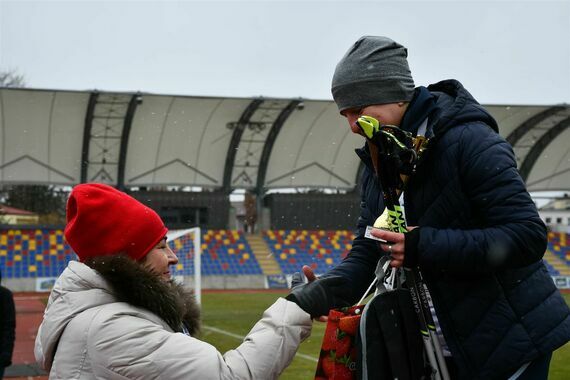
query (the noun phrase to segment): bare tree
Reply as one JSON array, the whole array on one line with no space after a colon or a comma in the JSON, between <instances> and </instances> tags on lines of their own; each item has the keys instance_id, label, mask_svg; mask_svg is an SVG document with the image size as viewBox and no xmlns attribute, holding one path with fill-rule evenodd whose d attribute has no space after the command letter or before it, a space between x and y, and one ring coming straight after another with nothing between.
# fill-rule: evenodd
<instances>
[{"instance_id":1,"label":"bare tree","mask_svg":"<svg viewBox=\"0 0 570 380\"><path fill-rule=\"evenodd\" d=\"M0 87L5 87L18 88L25 87L25 83L23 75L18 74L16 70L11 70L7 71L0 71Z\"/></svg>"},{"instance_id":2,"label":"bare tree","mask_svg":"<svg viewBox=\"0 0 570 380\"><path fill-rule=\"evenodd\" d=\"M65 206L68 193L62 189L54 186L42 185L13 185L9 186L4 186L5 198L5 204L9 206L22 209L28 211L32 211L40 216L39 224L52 225L61 225L65 224ZM0 225L3 222L0 218Z\"/></svg>"}]
</instances>

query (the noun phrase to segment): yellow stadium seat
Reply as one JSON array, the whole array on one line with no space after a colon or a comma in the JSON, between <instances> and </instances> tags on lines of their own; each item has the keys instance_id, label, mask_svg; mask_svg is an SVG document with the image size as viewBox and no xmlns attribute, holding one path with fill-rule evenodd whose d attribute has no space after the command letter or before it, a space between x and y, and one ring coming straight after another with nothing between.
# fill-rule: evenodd
<instances>
[{"instance_id":1,"label":"yellow stadium seat","mask_svg":"<svg viewBox=\"0 0 570 380\"><path fill-rule=\"evenodd\" d=\"M36 254L35 256L35 260L37 261L41 261L43 260L43 256L40 254Z\"/></svg>"},{"instance_id":2,"label":"yellow stadium seat","mask_svg":"<svg viewBox=\"0 0 570 380\"><path fill-rule=\"evenodd\" d=\"M36 272L37 270L37 266L35 265L30 265L28 268L28 272Z\"/></svg>"},{"instance_id":3,"label":"yellow stadium seat","mask_svg":"<svg viewBox=\"0 0 570 380\"><path fill-rule=\"evenodd\" d=\"M176 265L176 269L179 270L183 270L184 266L183 268L183 264L180 263Z\"/></svg>"},{"instance_id":4,"label":"yellow stadium seat","mask_svg":"<svg viewBox=\"0 0 570 380\"><path fill-rule=\"evenodd\" d=\"M333 262L332 258L326 258L325 262L326 262L327 265L332 265L333 263Z\"/></svg>"},{"instance_id":5,"label":"yellow stadium seat","mask_svg":"<svg viewBox=\"0 0 570 380\"><path fill-rule=\"evenodd\" d=\"M282 260L286 260L287 256L285 253L281 253L280 256L280 257Z\"/></svg>"},{"instance_id":6,"label":"yellow stadium seat","mask_svg":"<svg viewBox=\"0 0 570 380\"><path fill-rule=\"evenodd\" d=\"M14 246L14 250L19 251L23 250L22 249L22 248L21 244L17 244Z\"/></svg>"},{"instance_id":7,"label":"yellow stadium seat","mask_svg":"<svg viewBox=\"0 0 570 380\"><path fill-rule=\"evenodd\" d=\"M14 255L14 261L22 261L22 256L20 255Z\"/></svg>"},{"instance_id":8,"label":"yellow stadium seat","mask_svg":"<svg viewBox=\"0 0 570 380\"><path fill-rule=\"evenodd\" d=\"M250 257L251 256L247 253L244 253L242 257L244 260L248 260Z\"/></svg>"}]
</instances>

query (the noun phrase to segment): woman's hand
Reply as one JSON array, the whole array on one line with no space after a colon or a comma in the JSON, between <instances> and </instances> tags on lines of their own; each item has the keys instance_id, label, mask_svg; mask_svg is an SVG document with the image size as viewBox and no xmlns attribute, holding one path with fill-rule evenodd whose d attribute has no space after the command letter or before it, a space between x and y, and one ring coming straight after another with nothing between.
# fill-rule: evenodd
<instances>
[{"instance_id":1,"label":"woman's hand","mask_svg":"<svg viewBox=\"0 0 570 380\"><path fill-rule=\"evenodd\" d=\"M371 235L384 240L388 242L380 244L382 250L388 253L391 259L390 265L395 268L399 268L403 266L405 254L405 237L404 233L400 233L392 232L387 230L374 228L370 231ZM408 231L418 228L415 226L411 227L407 227Z\"/></svg>"},{"instance_id":2,"label":"woman's hand","mask_svg":"<svg viewBox=\"0 0 570 380\"><path fill-rule=\"evenodd\" d=\"M296 287L301 287L305 284L309 284L317 280L318 278L313 271L308 265L303 265L303 270L302 268L303 273L297 272L293 273L293 276L291 280L291 284L292 292ZM325 315L320 316L315 316L314 320L321 322L326 322L329 318ZM303 302L296 301L297 305L298 304ZM333 279L326 279L325 282ZM305 277L308 280L305 283Z\"/></svg>"}]
</instances>

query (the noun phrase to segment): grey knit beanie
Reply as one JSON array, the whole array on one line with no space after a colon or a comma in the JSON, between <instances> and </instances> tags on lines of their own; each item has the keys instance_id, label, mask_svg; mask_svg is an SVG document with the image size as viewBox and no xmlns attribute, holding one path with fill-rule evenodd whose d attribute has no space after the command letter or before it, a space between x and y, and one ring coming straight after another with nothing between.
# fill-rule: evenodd
<instances>
[{"instance_id":1,"label":"grey knit beanie","mask_svg":"<svg viewBox=\"0 0 570 380\"><path fill-rule=\"evenodd\" d=\"M347 52L337 65L335 71L332 82L332 95L340 111L352 108L362 107L375 104L383 104L410 101L413 95L414 83L407 61L407 49L398 43L386 37L370 36L364 36L359 39Z\"/></svg>"}]
</instances>

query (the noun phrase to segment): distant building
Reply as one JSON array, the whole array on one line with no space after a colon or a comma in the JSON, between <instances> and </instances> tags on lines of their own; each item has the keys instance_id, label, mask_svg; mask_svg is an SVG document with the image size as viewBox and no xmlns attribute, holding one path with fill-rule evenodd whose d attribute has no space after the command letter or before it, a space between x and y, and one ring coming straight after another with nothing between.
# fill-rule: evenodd
<instances>
[{"instance_id":1,"label":"distant building","mask_svg":"<svg viewBox=\"0 0 570 380\"><path fill-rule=\"evenodd\" d=\"M26 225L37 224L39 221L39 215L35 213L28 211L4 205L0 205L0 224L17 225Z\"/></svg>"},{"instance_id":2,"label":"distant building","mask_svg":"<svg viewBox=\"0 0 570 380\"><path fill-rule=\"evenodd\" d=\"M570 232L570 197L566 196L566 197L554 200L539 209L539 213L542 219L551 231Z\"/></svg>"}]
</instances>

